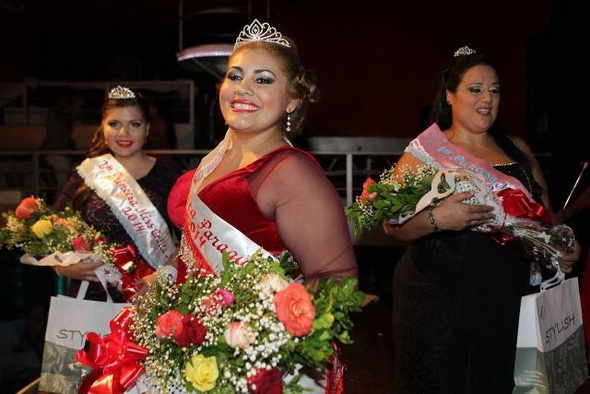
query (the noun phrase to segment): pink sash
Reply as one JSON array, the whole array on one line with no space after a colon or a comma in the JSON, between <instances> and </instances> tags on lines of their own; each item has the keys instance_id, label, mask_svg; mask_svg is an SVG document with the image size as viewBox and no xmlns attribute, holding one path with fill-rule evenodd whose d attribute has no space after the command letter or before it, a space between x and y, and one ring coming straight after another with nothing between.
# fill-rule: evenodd
<instances>
[{"instance_id":1,"label":"pink sash","mask_svg":"<svg viewBox=\"0 0 590 394\"><path fill-rule=\"evenodd\" d=\"M511 176L504 174L496 169L485 161L463 150L449 141L442 132L436 123L434 123L409 144L405 151L411 154L427 164L438 169L447 168L462 168L473 171L482 175L492 190L495 192L506 189L522 190L528 200L533 201L528 191L519 180Z\"/></svg>"}]
</instances>

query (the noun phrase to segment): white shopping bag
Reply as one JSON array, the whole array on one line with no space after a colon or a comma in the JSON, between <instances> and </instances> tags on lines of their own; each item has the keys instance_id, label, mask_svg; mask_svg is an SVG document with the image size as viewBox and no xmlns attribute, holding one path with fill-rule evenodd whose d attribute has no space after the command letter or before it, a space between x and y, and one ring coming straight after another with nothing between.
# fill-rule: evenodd
<instances>
[{"instance_id":1,"label":"white shopping bag","mask_svg":"<svg viewBox=\"0 0 590 394\"><path fill-rule=\"evenodd\" d=\"M123 308L130 304L86 300L64 296L53 296L51 300L46 331L39 388L42 391L64 394L76 394L85 376L90 373L91 369L77 362L75 356L77 351L84 347L85 337L88 332L96 332L102 335L110 333L109 323Z\"/></svg>"},{"instance_id":2,"label":"white shopping bag","mask_svg":"<svg viewBox=\"0 0 590 394\"><path fill-rule=\"evenodd\" d=\"M573 394L586 380L588 375L585 351L585 346L578 279L572 277L549 289L522 297L521 304L514 377L515 381L514 394Z\"/></svg>"}]
</instances>

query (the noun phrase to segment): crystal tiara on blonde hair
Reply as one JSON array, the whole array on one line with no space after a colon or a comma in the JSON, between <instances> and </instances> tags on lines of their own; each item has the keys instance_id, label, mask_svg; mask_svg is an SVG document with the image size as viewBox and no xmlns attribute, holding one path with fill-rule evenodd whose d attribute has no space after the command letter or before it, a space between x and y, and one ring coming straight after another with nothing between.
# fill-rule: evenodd
<instances>
[{"instance_id":1,"label":"crystal tiara on blonde hair","mask_svg":"<svg viewBox=\"0 0 590 394\"><path fill-rule=\"evenodd\" d=\"M239 34L234 45L234 49L245 43L259 41L273 43L281 45L290 48L290 44L276 28L272 27L269 23L262 23L256 19L248 25L245 25L241 32Z\"/></svg>"},{"instance_id":2,"label":"crystal tiara on blonde hair","mask_svg":"<svg viewBox=\"0 0 590 394\"><path fill-rule=\"evenodd\" d=\"M134 92L130 89L122 86L120 85L115 86L117 87L112 88L109 92L107 96L108 99L131 99L136 98L136 96Z\"/></svg>"},{"instance_id":3,"label":"crystal tiara on blonde hair","mask_svg":"<svg viewBox=\"0 0 590 394\"><path fill-rule=\"evenodd\" d=\"M476 54L476 51L468 46L463 46L455 51L454 53L454 57L456 57L464 55L469 55Z\"/></svg>"}]
</instances>

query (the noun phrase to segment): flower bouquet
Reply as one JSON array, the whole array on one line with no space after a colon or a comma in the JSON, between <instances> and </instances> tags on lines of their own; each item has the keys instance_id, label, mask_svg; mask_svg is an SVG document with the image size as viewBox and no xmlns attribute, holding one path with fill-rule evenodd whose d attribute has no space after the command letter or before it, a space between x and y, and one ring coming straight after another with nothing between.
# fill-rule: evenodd
<instances>
[{"instance_id":1,"label":"flower bouquet","mask_svg":"<svg viewBox=\"0 0 590 394\"><path fill-rule=\"evenodd\" d=\"M381 173L379 183L369 177L363 184L362 194L356 198L355 202L348 206L345 211L348 219L354 224L356 233L360 234L363 230L370 230L380 225L385 221L394 221L401 222L415 214L418 201L431 190L434 175L438 172L435 168L427 166L420 166L417 171L403 171L401 183L394 176L393 167ZM444 191L450 188L444 184L440 186Z\"/></svg>"},{"instance_id":2,"label":"flower bouquet","mask_svg":"<svg viewBox=\"0 0 590 394\"><path fill-rule=\"evenodd\" d=\"M521 191L508 188L493 192L481 174L465 169L436 169L432 167L424 166L413 172L403 170L401 182L394 178L393 172L394 168L385 171L380 177L380 181L376 182L370 178L365 181L362 194L346 209L347 218L354 224L357 233L372 228L386 221L394 225L402 224L426 207L440 204L443 199L454 193L474 190L476 195L462 202L469 204L485 204L493 206L495 218L491 222L471 228L475 231L490 232L498 242L503 243L516 239L522 240L535 261L555 270L559 270L557 259L561 254L573 252L575 241L573 230L564 224L551 226L549 213L540 205L530 201Z\"/></svg>"},{"instance_id":3,"label":"flower bouquet","mask_svg":"<svg viewBox=\"0 0 590 394\"><path fill-rule=\"evenodd\" d=\"M158 281L149 288L148 292L133 301L133 306L123 312L125 316L114 319L127 323L113 325L114 331L105 338L89 334L86 350L80 351L78 360L101 372L87 384L96 388L108 381L121 382L115 392L123 392L136 383L131 379L124 381L117 378L132 365L137 373L125 375L136 377L143 372L137 383L137 387L148 386L150 391L173 393L301 393L303 389L299 381L298 368L302 366L326 369L332 357L337 355L336 341L346 344L352 343L348 332L353 326L351 312L360 312L364 294L356 289L357 278L330 279L321 281L312 288L290 280L285 257L280 261L256 252L244 266L235 265L224 256L225 271L219 276L202 273L188 276L185 284L175 284L164 269L157 269ZM139 358L120 356L122 348L137 347ZM94 357L109 352L112 357ZM108 345L114 340L118 345Z\"/></svg>"},{"instance_id":4,"label":"flower bouquet","mask_svg":"<svg viewBox=\"0 0 590 394\"><path fill-rule=\"evenodd\" d=\"M0 246L10 249L19 248L26 253L20 260L25 263L40 265L69 265L85 258L93 259L108 260L108 256L106 252L108 248L107 240L96 230L84 222L79 213L67 206L63 211L56 212L47 207L43 199L31 196L22 200L14 211L9 211L2 214L5 224L0 230Z\"/></svg>"},{"instance_id":5,"label":"flower bouquet","mask_svg":"<svg viewBox=\"0 0 590 394\"><path fill-rule=\"evenodd\" d=\"M0 229L0 246L9 249L17 248L25 252L20 261L26 264L42 266L65 266L83 261L91 262L100 261L106 263L96 274L113 284L118 285L128 299L139 290L138 278L154 271L151 267L141 260L136 258L136 251L133 245L122 246L111 243L98 231L84 221L80 213L68 206L62 211L53 211L48 207L43 199L32 196L23 199L14 211L8 211L1 214L5 224Z\"/></svg>"}]
</instances>

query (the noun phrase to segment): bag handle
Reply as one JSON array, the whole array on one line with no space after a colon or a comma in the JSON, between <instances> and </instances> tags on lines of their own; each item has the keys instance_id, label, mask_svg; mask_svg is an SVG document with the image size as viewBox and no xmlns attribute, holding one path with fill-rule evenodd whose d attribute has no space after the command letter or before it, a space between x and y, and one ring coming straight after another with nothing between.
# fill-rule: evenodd
<instances>
[{"instance_id":1,"label":"bag handle","mask_svg":"<svg viewBox=\"0 0 590 394\"><path fill-rule=\"evenodd\" d=\"M565 272L564 274L558 266L557 269L556 273L553 277L542 282L540 286L540 291L544 291L549 290L549 289L561 284L564 281L565 277Z\"/></svg>"},{"instance_id":2,"label":"bag handle","mask_svg":"<svg viewBox=\"0 0 590 394\"><path fill-rule=\"evenodd\" d=\"M104 289L106 294L107 302L112 303L114 302L108 290L106 275L104 269L100 269L103 267L98 267L95 272L101 284ZM86 280L83 280L80 285L76 298L79 299L84 299L86 295L88 287L90 282Z\"/></svg>"}]
</instances>

